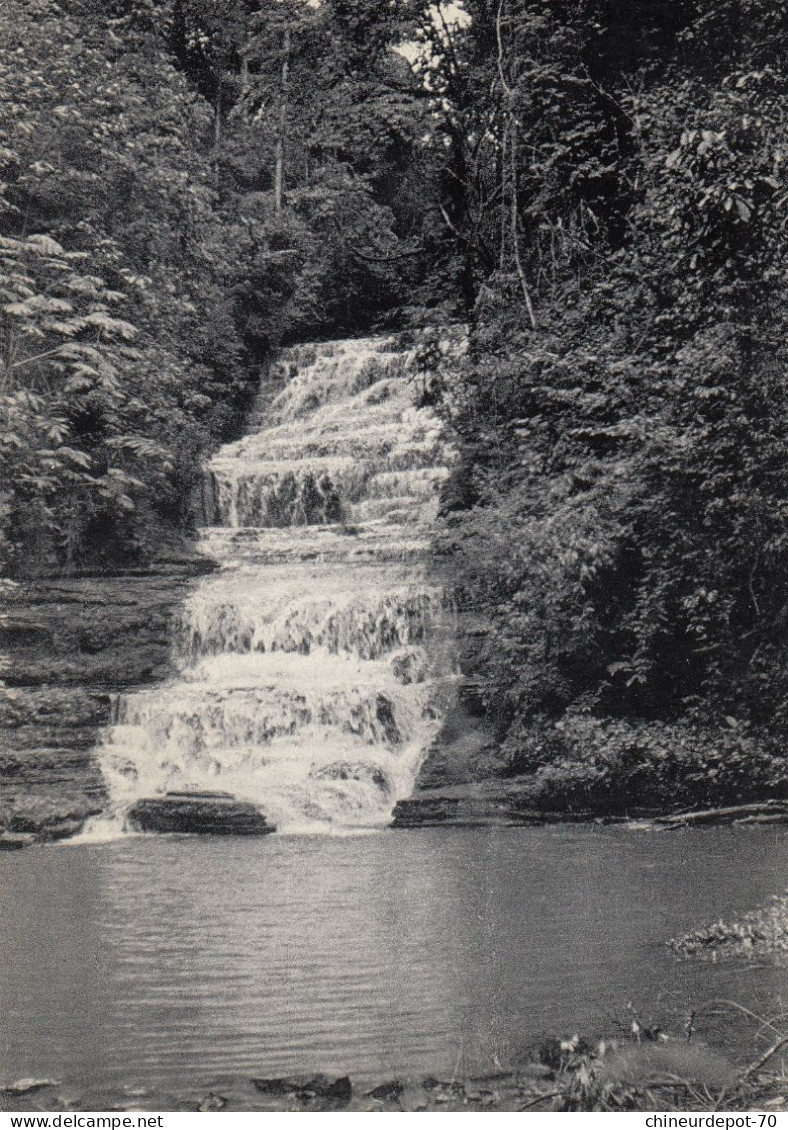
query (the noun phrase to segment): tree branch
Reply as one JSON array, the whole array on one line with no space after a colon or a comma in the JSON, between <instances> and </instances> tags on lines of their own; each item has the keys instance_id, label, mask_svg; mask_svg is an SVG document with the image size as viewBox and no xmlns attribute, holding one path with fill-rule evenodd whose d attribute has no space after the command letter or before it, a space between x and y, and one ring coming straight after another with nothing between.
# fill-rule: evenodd
<instances>
[{"instance_id":1,"label":"tree branch","mask_svg":"<svg viewBox=\"0 0 788 1130\"><path fill-rule=\"evenodd\" d=\"M58 355L62 346L56 348L31 357L25 358L19 361L13 362L7 367L12 371L27 365L35 363Z\"/></svg>"},{"instance_id":2,"label":"tree branch","mask_svg":"<svg viewBox=\"0 0 788 1130\"><path fill-rule=\"evenodd\" d=\"M499 0L497 8L495 24L497 48L497 66L502 86L505 93L510 100L513 94L513 90L509 85L505 74L504 63L504 54L502 30L503 9L505 0Z\"/></svg>"},{"instance_id":3,"label":"tree branch","mask_svg":"<svg viewBox=\"0 0 788 1130\"><path fill-rule=\"evenodd\" d=\"M512 187L511 185L511 233L514 261L531 327L535 331L537 326L534 310L520 254L518 226L519 216L518 212L517 169L516 159L517 155L517 132L516 123L512 122L510 150Z\"/></svg>"}]
</instances>

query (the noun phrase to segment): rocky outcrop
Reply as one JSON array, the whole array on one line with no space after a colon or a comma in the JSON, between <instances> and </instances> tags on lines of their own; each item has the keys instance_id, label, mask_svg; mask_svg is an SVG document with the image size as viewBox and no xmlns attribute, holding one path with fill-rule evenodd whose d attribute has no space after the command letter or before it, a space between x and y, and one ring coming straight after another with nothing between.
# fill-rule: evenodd
<instances>
[{"instance_id":1,"label":"rocky outcrop","mask_svg":"<svg viewBox=\"0 0 788 1130\"><path fill-rule=\"evenodd\" d=\"M574 812L552 812L540 807L531 781L514 779L470 783L449 787L417 790L411 797L398 802L394 810L392 822L394 828L405 828L435 826L493 826L535 825L553 822L573 822L594 819L594 813L588 811Z\"/></svg>"},{"instance_id":2,"label":"rocky outcrop","mask_svg":"<svg viewBox=\"0 0 788 1130\"><path fill-rule=\"evenodd\" d=\"M35 579L3 592L0 632L0 832L31 835L40 840L59 839L76 834L89 816L101 813L106 799L103 779L93 751L100 728L110 720L113 696L118 692L160 680L170 673L171 625L174 612L190 589L196 576L214 568L205 558L185 556L124 573Z\"/></svg>"},{"instance_id":3,"label":"rocky outcrop","mask_svg":"<svg viewBox=\"0 0 788 1130\"><path fill-rule=\"evenodd\" d=\"M392 815L392 826L396 828L442 825L461 825L542 823L543 817L534 804L533 790L501 779L504 766L494 737L487 723L477 686L466 678L458 682L453 700L444 710L440 729L430 746L419 770L412 795L397 802ZM460 614L455 621L455 642L462 670L469 640L474 641L478 634L477 625L469 616Z\"/></svg>"},{"instance_id":4,"label":"rocky outcrop","mask_svg":"<svg viewBox=\"0 0 788 1130\"><path fill-rule=\"evenodd\" d=\"M127 825L138 832L257 836L273 833L275 828L255 805L239 801L225 793L176 793L172 792L160 797L141 799L126 814Z\"/></svg>"},{"instance_id":5,"label":"rocky outcrop","mask_svg":"<svg viewBox=\"0 0 788 1130\"><path fill-rule=\"evenodd\" d=\"M253 1078L252 1082L256 1090L262 1095L281 1097L293 1096L303 1102L318 1099L332 1100L339 1105L345 1105L351 1100L353 1091L350 1078L346 1076L333 1079L323 1074L264 1079Z\"/></svg>"}]
</instances>

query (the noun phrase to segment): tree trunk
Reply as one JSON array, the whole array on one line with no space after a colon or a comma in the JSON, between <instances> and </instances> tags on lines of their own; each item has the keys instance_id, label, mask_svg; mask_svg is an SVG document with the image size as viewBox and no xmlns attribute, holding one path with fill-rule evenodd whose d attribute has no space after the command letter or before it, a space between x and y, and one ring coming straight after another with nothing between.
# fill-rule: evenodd
<instances>
[{"instance_id":1,"label":"tree trunk","mask_svg":"<svg viewBox=\"0 0 788 1130\"><path fill-rule=\"evenodd\" d=\"M518 225L519 221L517 152L517 124L512 116L511 121L510 156L511 166L511 238L514 262L521 288L531 328L536 330L536 321L534 309L522 262L520 253Z\"/></svg>"},{"instance_id":2,"label":"tree trunk","mask_svg":"<svg viewBox=\"0 0 788 1130\"><path fill-rule=\"evenodd\" d=\"M215 110L214 133L214 143L216 151L220 148L222 137L222 124L221 119L222 107L221 90L217 94Z\"/></svg>"},{"instance_id":3,"label":"tree trunk","mask_svg":"<svg viewBox=\"0 0 788 1130\"><path fill-rule=\"evenodd\" d=\"M284 149L287 113L291 35L288 27L284 33L280 96L279 117L276 145L274 193L275 199L275 211L277 215L281 214L283 207L284 179Z\"/></svg>"},{"instance_id":4,"label":"tree trunk","mask_svg":"<svg viewBox=\"0 0 788 1130\"><path fill-rule=\"evenodd\" d=\"M509 224L509 213L506 188L507 174L507 156L508 122L501 139L500 156L500 178L499 182L500 196L500 210L499 214L500 224L499 270L502 274L505 269L507 257L507 235Z\"/></svg>"},{"instance_id":5,"label":"tree trunk","mask_svg":"<svg viewBox=\"0 0 788 1130\"><path fill-rule=\"evenodd\" d=\"M221 145L222 137L222 84L223 72L221 56L216 65L216 89L214 131L215 158L218 163L218 152Z\"/></svg>"}]
</instances>

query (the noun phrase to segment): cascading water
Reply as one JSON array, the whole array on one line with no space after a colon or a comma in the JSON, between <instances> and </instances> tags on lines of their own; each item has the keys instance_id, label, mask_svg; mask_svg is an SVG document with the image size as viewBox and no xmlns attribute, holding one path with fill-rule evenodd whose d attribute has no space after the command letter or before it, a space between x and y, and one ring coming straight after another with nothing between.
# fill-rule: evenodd
<instances>
[{"instance_id":1,"label":"cascading water","mask_svg":"<svg viewBox=\"0 0 788 1130\"><path fill-rule=\"evenodd\" d=\"M280 830L368 827L386 823L396 799L408 793L452 689L451 610L427 558L430 528L436 513L438 488L448 472L453 452L433 411L416 405L418 384L414 352L398 351L391 340L379 338L296 347L283 354L279 375L286 382L271 404L262 392L245 437L221 449L205 469L203 549L222 569L201 582L179 615L174 642L178 680L118 697L112 722L99 752L116 822L136 799L172 790L225 790L257 804Z\"/></svg>"}]
</instances>

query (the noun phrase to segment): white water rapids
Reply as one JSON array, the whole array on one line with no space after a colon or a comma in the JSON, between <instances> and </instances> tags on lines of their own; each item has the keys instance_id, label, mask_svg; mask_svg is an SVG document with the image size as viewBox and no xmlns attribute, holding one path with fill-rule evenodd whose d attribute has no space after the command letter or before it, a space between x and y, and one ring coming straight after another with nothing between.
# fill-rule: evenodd
<instances>
[{"instance_id":1,"label":"white water rapids","mask_svg":"<svg viewBox=\"0 0 788 1130\"><path fill-rule=\"evenodd\" d=\"M201 580L178 616L173 641L177 678L156 687L119 695L98 753L112 803L91 834L122 828L124 813L134 801L170 790L224 790L257 804L279 830L340 830L386 824L396 799L409 793L453 685L452 613L426 553L440 488L454 453L434 412L417 406L420 380L413 351L397 350L390 339L379 338L294 347L283 354L278 366L279 393L272 399L267 381L251 416L247 435L221 449L207 466L201 550L220 564L219 571Z\"/></svg>"}]
</instances>

